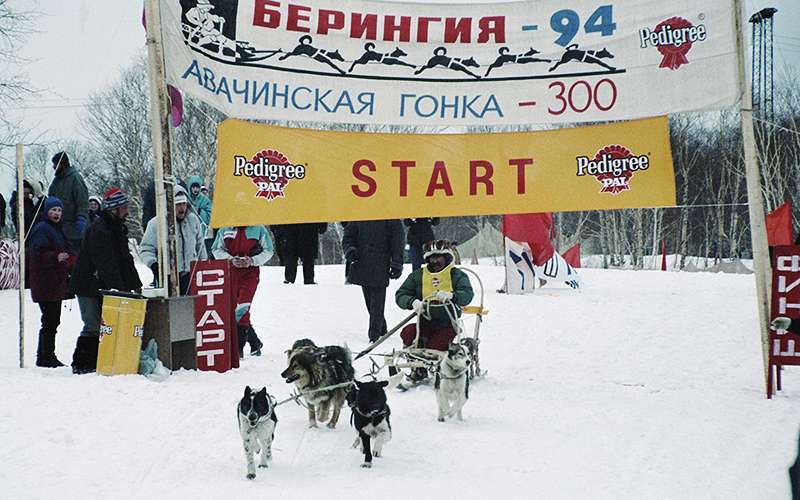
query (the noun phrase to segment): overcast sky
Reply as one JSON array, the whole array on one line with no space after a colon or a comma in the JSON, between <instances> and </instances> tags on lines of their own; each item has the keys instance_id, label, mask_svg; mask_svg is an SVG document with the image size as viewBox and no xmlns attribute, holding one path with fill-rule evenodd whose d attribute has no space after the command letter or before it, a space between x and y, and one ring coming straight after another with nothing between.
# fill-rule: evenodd
<instances>
[{"instance_id":1,"label":"overcast sky","mask_svg":"<svg viewBox=\"0 0 800 500\"><path fill-rule=\"evenodd\" d=\"M12 8L37 11L36 33L31 34L25 44L21 55L28 60L24 68L33 87L42 90L41 94L10 111L23 120L24 125L33 129L47 139L66 138L80 138L82 134L80 120L88 95L112 83L134 56L144 51L145 34L141 24L142 0L10 0ZM746 0L747 12L752 13L766 6L775 6L779 11L775 17L775 58L778 77L783 64L800 67L800 0L778 0L770 2ZM471 0L459 0L460 4Z\"/></svg>"}]
</instances>

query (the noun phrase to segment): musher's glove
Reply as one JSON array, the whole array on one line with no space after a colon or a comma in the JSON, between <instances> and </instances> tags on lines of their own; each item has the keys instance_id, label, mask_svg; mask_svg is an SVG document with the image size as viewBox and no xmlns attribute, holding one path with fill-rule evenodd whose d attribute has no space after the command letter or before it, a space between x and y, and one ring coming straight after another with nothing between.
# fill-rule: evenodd
<instances>
[{"instance_id":1,"label":"musher's glove","mask_svg":"<svg viewBox=\"0 0 800 500\"><path fill-rule=\"evenodd\" d=\"M791 319L783 316L779 316L772 320L770 327L773 330L786 330L790 327L791 323Z\"/></svg>"},{"instance_id":2,"label":"musher's glove","mask_svg":"<svg viewBox=\"0 0 800 500\"><path fill-rule=\"evenodd\" d=\"M401 277L403 271L403 267L401 266L391 266L389 270L389 275L390 279L397 279Z\"/></svg>"},{"instance_id":3,"label":"musher's glove","mask_svg":"<svg viewBox=\"0 0 800 500\"><path fill-rule=\"evenodd\" d=\"M447 302L453 299L453 294L452 292L444 291L440 291L442 290L436 292L435 297L437 301L442 302Z\"/></svg>"},{"instance_id":4,"label":"musher's glove","mask_svg":"<svg viewBox=\"0 0 800 500\"><path fill-rule=\"evenodd\" d=\"M418 314L421 312L424 305L422 301L418 299L414 299L411 305L412 310Z\"/></svg>"}]
</instances>

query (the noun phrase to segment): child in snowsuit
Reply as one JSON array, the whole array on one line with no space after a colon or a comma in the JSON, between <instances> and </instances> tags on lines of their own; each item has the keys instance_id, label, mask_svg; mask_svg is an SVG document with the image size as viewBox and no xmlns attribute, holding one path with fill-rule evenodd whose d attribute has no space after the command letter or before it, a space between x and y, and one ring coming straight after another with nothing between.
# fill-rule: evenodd
<instances>
[{"instance_id":1,"label":"child in snowsuit","mask_svg":"<svg viewBox=\"0 0 800 500\"><path fill-rule=\"evenodd\" d=\"M239 354L242 359L245 342L250 344L250 352L252 356L259 356L263 345L253 328L250 319L250 307L259 282L259 266L265 265L274 253L273 243L265 226L258 225L245 227L226 227L220 228L212 246L212 253L216 259L226 259L231 261L232 269L232 288L235 299L235 316L237 327Z\"/></svg>"}]
</instances>

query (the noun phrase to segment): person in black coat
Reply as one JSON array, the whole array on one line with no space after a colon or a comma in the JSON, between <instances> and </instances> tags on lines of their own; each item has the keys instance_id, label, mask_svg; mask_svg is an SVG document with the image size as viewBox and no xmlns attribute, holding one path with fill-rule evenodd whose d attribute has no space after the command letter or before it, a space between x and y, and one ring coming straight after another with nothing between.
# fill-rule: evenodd
<instances>
[{"instance_id":1,"label":"person in black coat","mask_svg":"<svg viewBox=\"0 0 800 500\"><path fill-rule=\"evenodd\" d=\"M0 193L0 231L5 228L6 222L6 213L7 205L4 196Z\"/></svg>"},{"instance_id":2,"label":"person in black coat","mask_svg":"<svg viewBox=\"0 0 800 500\"><path fill-rule=\"evenodd\" d=\"M402 223L396 220L385 220L349 222L345 229L342 244L346 260L350 262L349 282L361 286L366 306L370 316L368 334L369 341L375 341L388 331L384 315L386 289L390 279L397 279L402 275L404 238Z\"/></svg>"},{"instance_id":3,"label":"person in black coat","mask_svg":"<svg viewBox=\"0 0 800 500\"><path fill-rule=\"evenodd\" d=\"M277 239L277 246L279 250L279 258L285 269L284 284L295 283L297 272L298 257L302 262L304 284L316 284L314 280L314 263L318 256L319 236L327 230L327 223L306 223L300 224L276 225L271 228Z\"/></svg>"},{"instance_id":4,"label":"person in black coat","mask_svg":"<svg viewBox=\"0 0 800 500\"><path fill-rule=\"evenodd\" d=\"M435 239L432 226L439 224L439 217L433 218L407 218L402 221L408 227L407 238L407 242L409 246L409 256L412 266L412 271L422 267L423 261L423 252L422 248L424 244Z\"/></svg>"},{"instance_id":5,"label":"person in black coat","mask_svg":"<svg viewBox=\"0 0 800 500\"><path fill-rule=\"evenodd\" d=\"M31 228L37 217L37 213L41 200L34 197L34 191L32 186L27 180L23 180L23 193L24 199L23 207L24 226L26 235L30 232ZM12 221L16 232L18 232L18 198L17 191L15 190L11 193L10 202L12 217Z\"/></svg>"},{"instance_id":6,"label":"person in black coat","mask_svg":"<svg viewBox=\"0 0 800 500\"><path fill-rule=\"evenodd\" d=\"M127 292L139 292L142 286L128 244L128 231L125 224L128 214L128 198L121 189L112 188L104 195L101 217L86 230L70 282L70 292L76 295L84 327L78 338L73 357L72 367L75 374L95 372L102 310L102 296L100 290L115 290Z\"/></svg>"}]
</instances>

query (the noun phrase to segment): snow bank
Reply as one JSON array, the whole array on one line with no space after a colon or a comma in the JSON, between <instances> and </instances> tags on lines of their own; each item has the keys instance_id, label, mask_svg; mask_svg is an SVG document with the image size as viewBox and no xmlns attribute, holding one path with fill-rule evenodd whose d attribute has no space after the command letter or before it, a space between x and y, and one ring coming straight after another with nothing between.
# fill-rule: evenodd
<instances>
[{"instance_id":1,"label":"snow bank","mask_svg":"<svg viewBox=\"0 0 800 500\"><path fill-rule=\"evenodd\" d=\"M527 297L495 294L503 280L503 267L475 266L486 285L489 315L482 329L482 364L489 376L473 384L462 422L437 423L435 398L429 386L389 395L394 436L371 470L359 469L361 455L349 448L354 435L345 416L336 430L306 428L306 410L292 404L279 407L273 466L248 482L234 408L246 384L263 385L280 400L291 390L278 376L284 365L284 352L296 338L310 337L320 344L345 343L355 351L366 345L367 316L359 287L343 285L342 266L317 267L318 286L283 285L281 268L265 268L253 309L254 325L265 344L263 358L245 358L241 369L225 374L180 371L158 384L139 376L73 376L68 369L17 368L16 291L0 292L0 440L0 489L4 498L245 498L249 496L291 498L490 498L788 498L787 468L795 458L800 404L800 369L786 368L783 392L773 402L764 399L762 362L752 276L580 269L586 288L580 292L546 287ZM56 349L61 360L68 362L80 324L76 302L66 302ZM36 333L26 339L26 363L34 364ZM387 319L392 325L405 315L387 300ZM28 303L29 330L38 328L38 307ZM356 362L357 373L364 374L370 366L367 359Z\"/></svg>"}]
</instances>

